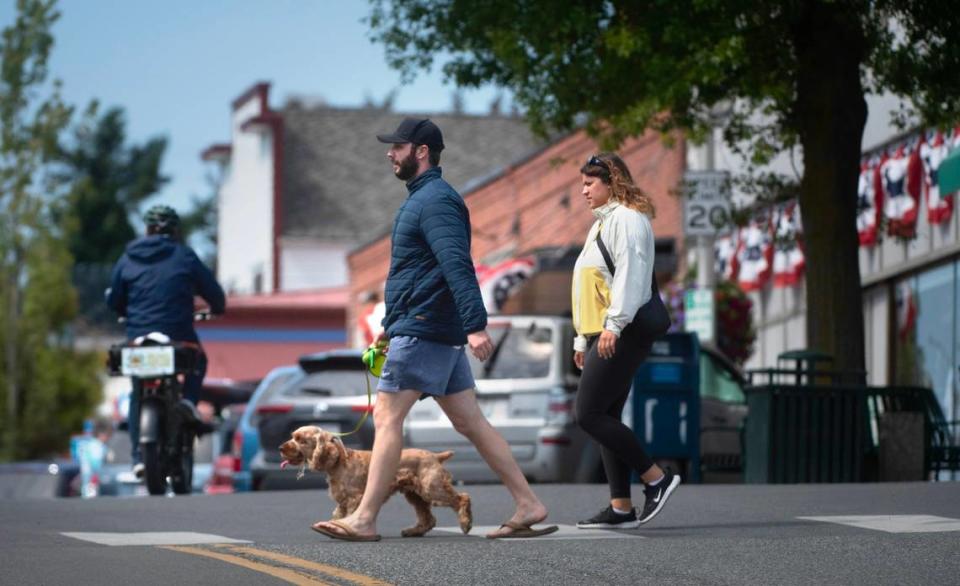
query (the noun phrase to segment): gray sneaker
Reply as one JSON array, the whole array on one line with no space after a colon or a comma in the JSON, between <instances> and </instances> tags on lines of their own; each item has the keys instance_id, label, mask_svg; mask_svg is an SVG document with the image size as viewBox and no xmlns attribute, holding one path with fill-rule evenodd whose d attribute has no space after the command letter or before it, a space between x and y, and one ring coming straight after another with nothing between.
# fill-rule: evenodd
<instances>
[{"instance_id":1,"label":"gray sneaker","mask_svg":"<svg viewBox=\"0 0 960 586\"><path fill-rule=\"evenodd\" d=\"M143 479L145 472L145 467L143 463L138 462L133 465L132 470L133 473L137 479Z\"/></svg>"}]
</instances>

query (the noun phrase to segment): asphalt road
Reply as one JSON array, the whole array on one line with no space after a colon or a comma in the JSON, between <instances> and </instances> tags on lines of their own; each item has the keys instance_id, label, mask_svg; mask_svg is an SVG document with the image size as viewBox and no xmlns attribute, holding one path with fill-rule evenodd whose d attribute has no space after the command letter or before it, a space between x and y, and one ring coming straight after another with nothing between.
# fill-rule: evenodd
<instances>
[{"instance_id":1,"label":"asphalt road","mask_svg":"<svg viewBox=\"0 0 960 586\"><path fill-rule=\"evenodd\" d=\"M400 529L412 523L413 512L401 497L389 501L380 520L381 542L369 544L336 542L311 531L309 524L328 515L333 507L325 491L296 491L207 496L82 500L25 499L0 501L0 584L344 584L594 584L955 584L960 583L960 483L769 486L681 486L659 517L639 531L579 531L571 526L606 504L603 485L541 485L534 487L551 509L550 521L562 526L552 537L529 540L485 540L483 531L511 515L510 499L504 487L489 485L464 487L474 499L475 528L468 537L458 533L453 512L438 510L439 527L423 538L400 538Z\"/></svg>"}]
</instances>

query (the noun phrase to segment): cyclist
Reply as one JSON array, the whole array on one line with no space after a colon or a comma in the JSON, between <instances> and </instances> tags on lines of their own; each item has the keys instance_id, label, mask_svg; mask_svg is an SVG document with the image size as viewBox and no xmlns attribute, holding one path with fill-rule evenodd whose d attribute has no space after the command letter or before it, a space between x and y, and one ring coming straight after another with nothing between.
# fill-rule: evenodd
<instances>
[{"instance_id":1,"label":"cyclist","mask_svg":"<svg viewBox=\"0 0 960 586\"><path fill-rule=\"evenodd\" d=\"M184 397L196 406L207 365L194 326L194 295L198 294L208 303L211 314L222 314L225 310L225 295L213 274L200 260L192 249L181 242L180 219L175 209L165 205L154 205L143 217L147 235L129 243L113 269L110 288L106 292L106 303L121 316L126 317L126 334L129 341L155 331L164 334L173 341L196 343L201 356L197 372L185 376L183 388ZM128 413L128 423L132 452L133 472L140 478L144 472L139 446L140 427L140 392L138 379L134 378Z\"/></svg>"}]
</instances>

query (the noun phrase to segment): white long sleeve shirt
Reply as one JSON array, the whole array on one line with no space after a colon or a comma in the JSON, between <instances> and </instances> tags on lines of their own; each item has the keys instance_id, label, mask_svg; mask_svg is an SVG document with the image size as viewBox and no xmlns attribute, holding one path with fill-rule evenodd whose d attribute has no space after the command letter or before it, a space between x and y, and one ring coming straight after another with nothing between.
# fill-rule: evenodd
<instances>
[{"instance_id":1,"label":"white long sleeve shirt","mask_svg":"<svg viewBox=\"0 0 960 586\"><path fill-rule=\"evenodd\" d=\"M577 333L574 343L574 351L585 351L587 347L587 336L598 334L605 328L618 336L633 319L638 309L650 300L655 250L652 226L646 215L613 201L592 210L597 220L590 229L584 246L574 266L572 289L572 307L573 323ZM615 275L611 275L596 241L598 231L614 263ZM601 320L597 318L598 311L603 312Z\"/></svg>"}]
</instances>

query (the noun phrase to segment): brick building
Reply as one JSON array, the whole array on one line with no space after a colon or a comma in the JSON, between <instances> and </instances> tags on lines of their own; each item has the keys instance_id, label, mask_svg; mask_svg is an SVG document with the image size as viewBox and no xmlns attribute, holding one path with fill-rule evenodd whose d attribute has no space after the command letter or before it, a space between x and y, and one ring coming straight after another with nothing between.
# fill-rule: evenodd
<instances>
[{"instance_id":1,"label":"brick building","mask_svg":"<svg viewBox=\"0 0 960 586\"><path fill-rule=\"evenodd\" d=\"M580 167L599 147L581 131L566 136L512 163L500 172L464 185L452 184L460 191L471 214L473 259L476 264L493 264L504 259L531 256L536 258L539 270L503 307L504 313L567 313L570 309L570 282L573 263L583 245L588 230L594 219L581 194ZM629 140L618 151L632 172L635 182L653 197L657 213L652 225L657 238L657 273L663 283L683 265L682 202L673 192L680 182L685 166L685 140L678 138L671 149L665 146L659 134L649 133L639 138ZM348 323L356 323L368 295L381 291L389 268L390 234L388 229L376 238L350 252L348 259L350 273ZM396 181L397 206L404 195L403 185ZM351 345L363 345L355 329L351 334Z\"/></svg>"}]
</instances>

